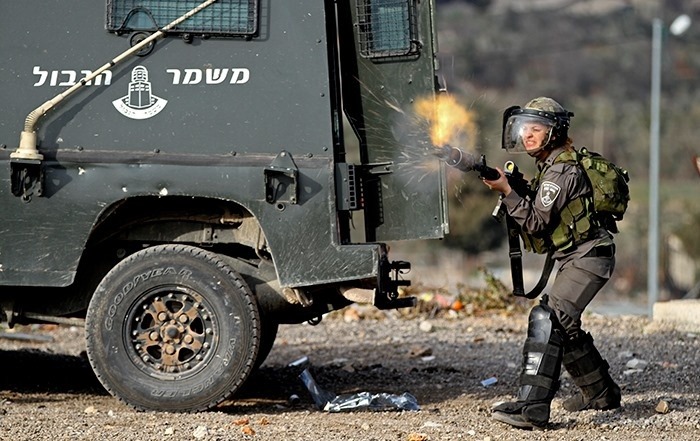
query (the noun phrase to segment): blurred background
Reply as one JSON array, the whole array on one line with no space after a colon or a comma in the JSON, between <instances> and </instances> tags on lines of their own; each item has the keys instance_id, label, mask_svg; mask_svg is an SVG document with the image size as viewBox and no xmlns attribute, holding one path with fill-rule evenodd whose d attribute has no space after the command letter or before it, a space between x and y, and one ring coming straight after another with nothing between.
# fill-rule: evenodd
<instances>
[{"instance_id":1,"label":"blurred background","mask_svg":"<svg viewBox=\"0 0 700 441\"><path fill-rule=\"evenodd\" d=\"M522 105L536 96L551 96L575 114L569 134L576 145L601 153L630 172L631 203L615 240L618 246L616 274L593 303L645 314L649 305L650 233L658 238L657 259L657 292L652 294L660 301L698 295L700 250L700 177L695 166L695 155L700 154L700 79L700 0L437 0L436 23L438 34L440 85L473 115L474 131L469 149L487 155L490 166L501 166L507 160L514 160L529 180L534 174L533 160L527 156L502 154L500 143L503 110L512 105ZM414 266L409 277L414 285L452 290L467 284L485 284L484 268L508 285L510 278L505 227L490 217L498 197L481 184L475 173L467 174L448 169L450 220L450 233L444 240L392 244L392 259L406 257ZM542 257L525 253L526 290L533 287L542 269ZM657 116L653 116L652 69L660 73ZM658 202L658 229L650 228L650 203ZM658 147L654 147L653 119L658 125ZM650 172L658 164L658 181ZM656 149L658 161L650 154Z\"/></svg>"}]
</instances>

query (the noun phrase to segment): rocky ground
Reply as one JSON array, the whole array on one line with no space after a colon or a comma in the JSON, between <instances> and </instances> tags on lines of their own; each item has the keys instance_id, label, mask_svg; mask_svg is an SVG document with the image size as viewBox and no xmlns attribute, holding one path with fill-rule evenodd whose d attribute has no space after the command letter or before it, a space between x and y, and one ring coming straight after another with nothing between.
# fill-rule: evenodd
<instances>
[{"instance_id":1,"label":"rocky ground","mask_svg":"<svg viewBox=\"0 0 700 441\"><path fill-rule=\"evenodd\" d=\"M561 401L573 390L566 378L553 406L551 425L543 431L521 431L489 419L492 404L510 398L515 390L527 317L521 313L471 317L456 313L406 318L392 311L366 317L362 309L353 308L326 318L319 326L301 325L282 326L270 356L236 397L212 411L195 414L177 414L133 411L106 393L95 378L84 355L83 329L74 327L22 327L11 331L4 328L0 342L0 439L5 440L312 440L385 440L408 441L443 440L696 440L700 431L700 368L698 361L700 342L698 335L649 322L646 317L589 315L584 319L623 390L622 409L606 412L587 411L572 415L561 408ZM309 358L311 374L319 386L335 396L365 392L394 398L408 391L418 400L419 411L390 411L357 410L331 413L316 409L312 396L298 377L300 369L287 364L305 356ZM497 383L485 387L482 382L495 377Z\"/></svg>"}]
</instances>

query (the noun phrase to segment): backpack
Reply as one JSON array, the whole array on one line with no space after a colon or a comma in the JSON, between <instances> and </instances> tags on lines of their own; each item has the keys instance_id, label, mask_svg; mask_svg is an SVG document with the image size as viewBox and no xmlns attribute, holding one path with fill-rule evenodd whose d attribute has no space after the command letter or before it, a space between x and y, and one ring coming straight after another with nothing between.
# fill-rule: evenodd
<instances>
[{"instance_id":1,"label":"backpack","mask_svg":"<svg viewBox=\"0 0 700 441\"><path fill-rule=\"evenodd\" d=\"M593 192L593 200L594 210L599 219L607 229L613 232L617 232L616 222L622 220L627 209L630 198L629 187L629 175L627 171L613 163L598 153L592 152L584 147L568 156L567 151L556 160L568 161L572 160L580 165L586 173Z\"/></svg>"}]
</instances>

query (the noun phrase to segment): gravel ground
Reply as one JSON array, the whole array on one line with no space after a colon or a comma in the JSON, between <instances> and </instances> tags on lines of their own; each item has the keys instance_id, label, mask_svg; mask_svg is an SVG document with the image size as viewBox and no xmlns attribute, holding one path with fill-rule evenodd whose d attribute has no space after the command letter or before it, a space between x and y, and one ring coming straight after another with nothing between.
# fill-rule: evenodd
<instances>
[{"instance_id":1,"label":"gravel ground","mask_svg":"<svg viewBox=\"0 0 700 441\"><path fill-rule=\"evenodd\" d=\"M524 431L490 420L491 405L511 398L515 391L527 318L524 314L475 317L446 314L438 318L403 318L394 311L366 316L362 309L354 308L332 315L317 326L301 325L282 326L270 356L236 397L212 411L195 414L136 412L104 392L93 374L84 354L83 329L73 327L37 326L6 330L0 340L0 439L5 440L301 440L380 440L415 441L438 440L696 440L700 431L700 399L698 355L700 336L650 322L645 316L585 316L584 325L593 335L623 391L622 409L607 412L589 411L572 414L562 409L561 401L572 392L570 381L564 376L561 390L554 400L550 425L546 430ZM337 395L365 392L397 395L408 392L417 398L420 411L356 411L329 413L317 409L298 375L300 370L287 364L304 356L309 357L311 372L319 386ZM496 384L484 388L481 382L494 376ZM289 399L296 393L299 403Z\"/></svg>"}]
</instances>

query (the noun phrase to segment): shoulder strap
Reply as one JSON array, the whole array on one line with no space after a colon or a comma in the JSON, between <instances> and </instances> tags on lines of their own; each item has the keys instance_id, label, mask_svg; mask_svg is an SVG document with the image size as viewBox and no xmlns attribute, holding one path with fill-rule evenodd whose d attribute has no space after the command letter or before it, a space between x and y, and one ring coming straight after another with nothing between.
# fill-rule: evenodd
<instances>
[{"instance_id":1,"label":"shoulder strap","mask_svg":"<svg viewBox=\"0 0 700 441\"><path fill-rule=\"evenodd\" d=\"M562 152L555 158L554 163L568 162L573 163L578 163L580 159L580 153L573 149L571 150L565 150Z\"/></svg>"},{"instance_id":2,"label":"shoulder strap","mask_svg":"<svg viewBox=\"0 0 700 441\"><path fill-rule=\"evenodd\" d=\"M554 261L552 257L553 251L551 250L547 253L542 273L539 280L534 288L530 291L526 293L524 287L523 275L522 254L518 232L520 228L516 221L512 217L506 213L506 222L509 241L509 253L511 268L511 275L513 287L513 295L519 297L524 297L530 299L534 299L538 297L547 285L552 270L554 265Z\"/></svg>"}]
</instances>

